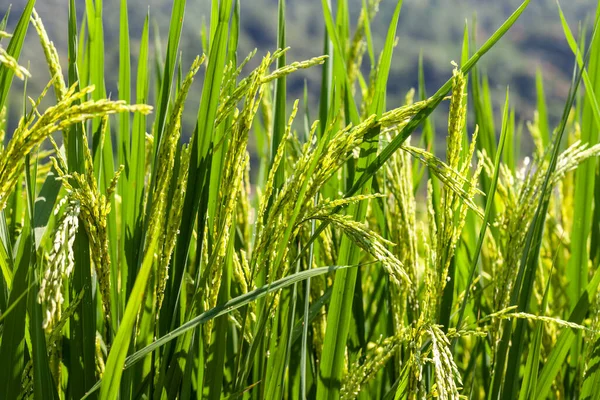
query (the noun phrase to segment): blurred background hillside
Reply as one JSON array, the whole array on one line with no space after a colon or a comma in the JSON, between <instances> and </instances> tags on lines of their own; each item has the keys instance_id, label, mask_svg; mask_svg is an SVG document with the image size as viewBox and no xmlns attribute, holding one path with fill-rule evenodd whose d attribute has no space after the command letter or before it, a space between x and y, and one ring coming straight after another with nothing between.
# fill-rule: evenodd
<instances>
[{"instance_id":1,"label":"blurred background hillside","mask_svg":"<svg viewBox=\"0 0 600 400\"><path fill-rule=\"evenodd\" d=\"M394 55L393 68L388 82L391 98L390 107L396 106L409 88L416 87L419 53L423 53L425 75L428 90L431 94L449 77L452 68L450 62L460 60L460 49L465 22L471 27L476 14L479 44L483 42L520 4L521 0L404 0L398 31L399 42ZM538 67L542 70L551 113L556 118L568 90L574 59L563 36L555 0L534 0L509 33L484 59L481 65L490 77L491 86L497 93L494 100L502 103L504 87L510 84L513 103L521 120L531 119L535 104L535 74ZM323 30L321 0L289 0L287 8L288 61L302 60L322 54ZM277 16L277 0L241 0L242 29L239 55L241 59L254 48L258 49L257 57L276 48ZM171 10L171 0L129 0L130 31L133 38L139 38L146 13L149 11L156 41L164 52ZM185 71L194 57L202 52L200 37L202 22L209 19L209 0L188 0L181 46ZM117 78L118 52L119 0L104 0L104 19L105 23L107 92L117 96ZM50 37L58 47L64 66L66 62L66 24L68 0L38 0L36 8L43 20ZM30 70L33 76L28 86L30 95L36 95L49 79L40 45L34 30L30 28L26 45L20 60L21 64L31 63ZM561 4L574 32L578 31L578 21L592 23L595 10L595 0L565 0ZM319 91L318 70L294 73L288 82L291 97L301 97L305 79L314 105ZM377 51L381 49L395 0L383 0L372 26ZM27 0L0 0L0 17L4 14L13 2L7 31L12 31ZM186 111L186 136L190 133L201 91L197 89ZM13 90L10 114L11 127L16 122L21 101ZM353 25L355 27L361 0L350 0ZM132 44L132 71L136 69L137 41ZM81 16L86 3L82 0L77 0L78 12Z\"/></svg>"}]
</instances>

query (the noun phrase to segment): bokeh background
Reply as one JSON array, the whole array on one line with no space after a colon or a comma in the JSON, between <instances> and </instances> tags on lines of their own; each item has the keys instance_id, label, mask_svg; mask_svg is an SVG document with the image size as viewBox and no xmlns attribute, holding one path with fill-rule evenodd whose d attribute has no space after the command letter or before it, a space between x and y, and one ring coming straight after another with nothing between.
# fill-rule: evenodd
<instances>
[{"instance_id":1,"label":"bokeh background","mask_svg":"<svg viewBox=\"0 0 600 400\"><path fill-rule=\"evenodd\" d=\"M451 60L459 61L463 31L466 23L471 28L476 15L478 40L481 44L520 4L521 0L404 0L398 31L398 45L395 51L392 70L388 84L390 97L388 107L397 106L409 89L416 86L419 54L423 54L427 90L432 93L451 75ZM537 68L543 72L551 119L557 120L570 83L574 58L564 38L555 0L535 0L508 34L479 64L489 76L497 108L503 103L505 86L510 85L512 102L521 121L532 119L536 101L535 76ZM320 0L287 0L287 40L290 47L288 61L302 60L322 54L324 30ZM241 0L241 31L239 57L243 58L254 48L258 49L257 57L276 48L277 16L277 0ZM168 0L129 0L130 31L132 38L132 72L135 73L137 62L137 43L146 14L150 15L155 53L165 50L172 2ZM195 57L202 52L200 33L203 22L208 21L210 0L188 0L181 43L184 71ZM118 74L119 0L104 0L104 28L106 44L106 91L116 97ZM66 66L68 0L38 0L36 7ZM34 30L30 29L20 62L23 66L29 64L33 76L28 85L28 94L34 96L42 90L49 77L39 42ZM561 5L574 32L593 21L596 1L590 0L562 0ZM318 70L294 73L288 80L289 98L301 97L305 82L314 105L319 91ZM372 26L377 51L381 49L395 0L383 0ZM200 95L201 78L197 81L184 115L184 136L192 131ZM12 6L8 26L9 33L14 27L27 0L0 0L0 17ZM11 96L9 114L9 133L19 119L22 100L16 85ZM349 0L354 27L362 0ZM85 6L85 0L76 0L80 20ZM368 67L365 56L365 72Z\"/></svg>"}]
</instances>

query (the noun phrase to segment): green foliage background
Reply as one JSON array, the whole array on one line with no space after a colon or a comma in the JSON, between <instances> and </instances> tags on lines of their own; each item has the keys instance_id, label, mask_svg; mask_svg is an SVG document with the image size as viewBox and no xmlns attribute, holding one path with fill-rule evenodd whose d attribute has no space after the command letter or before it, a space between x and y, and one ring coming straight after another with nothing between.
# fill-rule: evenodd
<instances>
[{"instance_id":1,"label":"green foliage background","mask_svg":"<svg viewBox=\"0 0 600 400\"><path fill-rule=\"evenodd\" d=\"M418 59L421 52L424 56L424 69L428 87L432 89L441 86L448 78L449 59L459 61L464 23L476 16L481 42L490 35L520 3L516 0L405 0L398 29L398 44L388 83L390 100L396 105L403 101L404 92L417 85ZM500 113L502 94L506 85L510 85L519 119L529 120L535 108L535 73L538 68L542 69L546 83L545 87L553 121L556 122L569 87L573 67L571 53L563 35L555 0L537 0L531 4L508 34L481 62L481 68L490 75L496 113ZM294 0L287 5L288 59L303 60L322 54L323 29L320 0ZM276 49L277 19L277 0L248 0L242 1L241 28L239 54L244 56L256 47L260 52ZM150 11L151 29L158 28L163 34L161 44L164 53L172 1L168 0L134 0L130 12L130 30L132 34L132 63L137 63L137 46L146 12ZM206 0L193 0L187 5L182 34L182 52L186 66L192 63L193 55L202 52L199 36L202 21L207 22L210 2ZM61 0L43 0L37 7L51 38L55 41L63 64L66 59L67 32L65 28L68 2ZM105 1L104 26L106 46L106 65L118 66L118 0ZM590 0L570 0L561 5L566 16L576 30L578 20L591 24L595 5ZM308 80L310 93L318 96L320 85L319 70L300 71L289 78L288 87L292 98L302 97L304 80ZM382 46L388 23L387 18L393 10L394 2L384 1L373 23L373 38L377 47ZM35 66L44 62L37 37L29 31L22 59L25 65L28 59ZM9 23L9 28L15 24L17 14L24 6L26 0L5 0L0 5L0 14L4 13L11 2L15 12ZM106 80L108 94L117 92L117 74L108 70ZM45 84L45 80L37 76L29 82L31 93L38 93ZM362 0L349 0L351 19L356 20ZM193 128L194 114L187 112L183 119L188 131ZM77 0L80 15L84 9L82 0ZM195 90L202 86L200 77L194 85ZM16 124L17 113L13 111L11 121ZM197 98L192 98L191 103L196 107Z\"/></svg>"}]
</instances>

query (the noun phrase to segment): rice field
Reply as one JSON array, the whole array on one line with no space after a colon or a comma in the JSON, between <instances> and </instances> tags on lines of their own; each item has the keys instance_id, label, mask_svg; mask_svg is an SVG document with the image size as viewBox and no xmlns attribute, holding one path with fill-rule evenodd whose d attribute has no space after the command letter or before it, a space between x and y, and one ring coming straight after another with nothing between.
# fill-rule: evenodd
<instances>
[{"instance_id":1,"label":"rice field","mask_svg":"<svg viewBox=\"0 0 600 400\"><path fill-rule=\"evenodd\" d=\"M348 0L322 1L321 20L326 28L322 56L293 63L286 58L286 0L278 0L278 49L237 54L244 4L238 0L213 0L199 55L191 65L182 65L180 41L187 1L174 0L164 56L153 49L149 14L140 37L130 35L129 14L134 2L120 1L119 65L104 65L103 1L69 2L68 59L62 61L35 8L35 0L29 0L14 30L6 33L8 15L0 23L0 399L491 399L600 399L600 172L597 158L600 153L600 39L596 36L600 14L573 33L558 5L557 14L572 52L573 77L562 115L549 115L541 72L536 80L537 112L519 122L507 88L501 111L494 108L488 77L476 64L510 30L531 1L525 0L490 38L477 38L475 22L465 25L461 60L448 60L448 82L428 95L422 67L418 85L396 109L386 102L389 73L395 57L402 57L395 38L403 1L397 1L382 48L375 47L371 24L381 0L363 0L359 18L351 21ZM287 94L286 78L301 69L317 69L322 75L320 97L295 99ZM25 66L19 59L27 30L37 33L48 65ZM189 98L200 99L194 131L185 133L181 119ZM49 77L47 87L38 98L28 97L27 79ZM7 106L22 106L17 128L8 132ZM118 72L119 92L107 95L104 76ZM448 109L446 121L430 116L443 102ZM192 91L192 82L203 75L201 92ZM25 91L15 90L14 80L24 80ZM526 140L534 143L530 155L523 150ZM137 66L130 61L132 51L140 54Z\"/></svg>"}]
</instances>

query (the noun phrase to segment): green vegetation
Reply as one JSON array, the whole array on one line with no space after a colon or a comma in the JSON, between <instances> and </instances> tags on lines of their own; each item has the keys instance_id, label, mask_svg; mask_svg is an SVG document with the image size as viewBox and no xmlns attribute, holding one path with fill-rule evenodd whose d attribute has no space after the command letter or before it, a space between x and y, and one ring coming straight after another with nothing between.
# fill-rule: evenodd
<instances>
[{"instance_id":1,"label":"green vegetation","mask_svg":"<svg viewBox=\"0 0 600 400\"><path fill-rule=\"evenodd\" d=\"M557 125L569 88L573 65L571 52L564 38L555 0L537 0L532 2L505 38L478 63L478 68L489 74L494 110L498 116L503 106L505 86L510 83L512 104L518 121L530 120L536 107L535 77L538 69L543 72L544 86L551 125ZM390 72L387 97L389 107L398 107L403 103L405 92L418 85L418 58L423 53L423 71L429 88L441 87L450 75L448 64L450 60L460 60L464 22L477 18L477 33L480 38L489 37L520 4L521 0L405 0L397 29L398 46ZM290 49L286 54L288 62L309 59L323 54L322 42L325 29L321 16L321 0L288 1L286 12L286 42ZM277 47L277 29L278 9L276 0L252 0L241 3L240 34L237 52L244 56L257 47L259 56ZM167 44L172 0L138 0L129 2L128 25L131 36L131 63L137 66L139 54L139 43L146 14L150 12L150 58L156 50L162 60ZM105 65L116 66L105 75L106 93L117 95L121 87L116 67L120 62L119 53L121 14L118 0L104 5L103 16ZM184 66L190 66L196 55L206 51L200 39L203 24L209 25L210 0L196 0L187 4L180 39ZM36 8L60 56L63 69L67 70L68 50L68 34L67 30L68 0L45 0L36 2ZM318 98L321 81L320 68L297 71L287 78L288 107L292 106L294 98L302 98L306 79L310 98ZM396 1L382 1L371 23L371 36L376 49L382 48ZM560 3L575 32L577 20L591 24L595 7L594 0L568 0ZM36 33L29 31L20 59L24 67L29 62L36 67L45 62ZM195 126L199 96L191 96L183 115L183 137L187 141ZM7 31L12 31L28 0L2 0L0 4L0 15L4 15L11 4L14 11L8 21ZM47 73L35 73L28 83L29 93L37 97L47 82ZM12 132L20 117L20 100L15 97L9 105L8 123ZM362 0L348 0L350 20L356 21L360 12ZM199 93L202 87L203 74L199 74L192 87L192 92ZM79 22L85 10L85 0L76 0ZM316 102L309 102L311 113L316 116ZM444 117L435 115L436 123L443 123ZM256 68L258 57L248 65ZM368 76L369 68L365 63L363 73ZM14 86L22 90L21 82L17 81ZM256 159L252 157L252 167L256 169ZM156 85L150 85L151 94ZM135 68L131 74L135 80ZM47 107L51 102L42 102Z\"/></svg>"},{"instance_id":2,"label":"green vegetation","mask_svg":"<svg viewBox=\"0 0 600 400\"><path fill-rule=\"evenodd\" d=\"M536 81L537 110L526 127L516 124L515 109L507 89L499 130L495 127L489 78L476 67L528 8L529 0L517 5L510 16L482 45L475 26L464 28L460 65L454 64L451 78L428 98L421 67L418 92L408 91L401 107L391 107L386 90L392 69L402 1L393 2L383 43L379 44L373 24L380 0L363 0L356 19L347 0L321 1L324 28L323 55L288 64L286 0L279 0L276 51L239 58L238 47L242 40L240 0L212 0L209 22L201 37L204 53L187 66L180 55L186 0L173 1L165 54L151 58L150 16L146 15L139 39L130 33L130 4L120 1L118 66L106 63L102 0L87 0L84 13L77 13L75 0L69 0L67 71L30 0L11 35L6 32L7 16L0 23L0 332L0 399L318 398L455 399L460 397L498 399L599 398L600 291L600 174L598 169L600 114L600 39L596 33L600 14L576 40L560 8L557 13L576 67L562 115L554 117L546 103L542 75ZM27 98L27 78L42 72L19 63L28 28L36 30L52 78L38 99ZM320 98L314 99L308 91L290 107L287 79L303 69L320 72ZM444 102L449 103L445 149L437 149L432 112ZM182 117L188 98L200 97L193 132L185 132ZM6 106L18 104L23 118L7 135ZM109 96L105 86L107 70L118 74L119 92ZM250 145L258 149L257 171L250 176ZM194 93L192 83L201 69L204 75L201 93ZM532 138L534 154L521 152L523 138ZM25 81L23 94L12 85L13 77ZM130 58L134 48L139 55L135 70Z\"/></svg>"}]
</instances>

